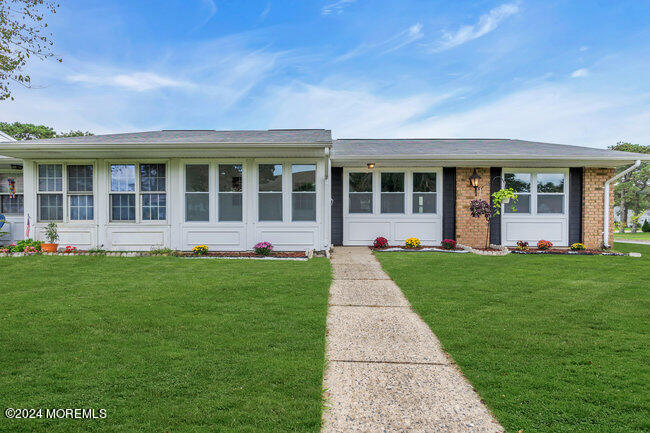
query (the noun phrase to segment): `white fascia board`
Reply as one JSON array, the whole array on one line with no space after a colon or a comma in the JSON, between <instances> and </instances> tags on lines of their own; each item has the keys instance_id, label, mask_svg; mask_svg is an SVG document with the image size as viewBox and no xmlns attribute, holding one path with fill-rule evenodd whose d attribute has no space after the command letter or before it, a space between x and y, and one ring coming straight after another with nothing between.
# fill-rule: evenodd
<instances>
[{"instance_id":1,"label":"white fascia board","mask_svg":"<svg viewBox=\"0 0 650 433\"><path fill-rule=\"evenodd\" d=\"M284 153L288 156L293 156L293 153L304 151L315 152L319 155L324 154L324 149L331 147L331 143L272 143L211 143L171 144L167 143L117 144L26 144L16 145L12 143L0 143L0 153L14 157L22 158L57 157L62 158L86 155L90 157L117 156L122 155L131 157L140 155L144 157L151 156L168 156L173 157L210 155L210 150L218 153L231 152L235 154L251 154L262 151L271 152L280 156Z\"/></svg>"},{"instance_id":2,"label":"white fascia board","mask_svg":"<svg viewBox=\"0 0 650 433\"><path fill-rule=\"evenodd\" d=\"M513 165L561 167L574 166L614 167L633 162L640 158L634 156L597 157L551 156L538 157L532 156L516 156L508 157L492 155L481 156L477 155L437 155L433 156L423 155L416 158L412 155L386 156L381 155L377 156L332 157L332 166L363 166L370 162L378 163L385 166L404 165L461 166L503 166ZM641 159L650 161L650 154Z\"/></svg>"}]
</instances>

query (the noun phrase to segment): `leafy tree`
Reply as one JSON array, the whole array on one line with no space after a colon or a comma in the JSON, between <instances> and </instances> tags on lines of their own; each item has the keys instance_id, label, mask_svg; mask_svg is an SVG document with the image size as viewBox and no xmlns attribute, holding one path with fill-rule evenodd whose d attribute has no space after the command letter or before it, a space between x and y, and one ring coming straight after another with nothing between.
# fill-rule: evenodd
<instances>
[{"instance_id":1,"label":"leafy tree","mask_svg":"<svg viewBox=\"0 0 650 433\"><path fill-rule=\"evenodd\" d=\"M627 224L628 216L630 211L637 215L642 213L650 207L650 164L646 163L642 163L638 169L631 172L622 177L616 185L614 190L615 196L615 205L620 206L622 226L621 231L624 231ZM608 147L613 150L650 154L650 145L643 145L620 142L615 145ZM627 167L619 167L617 173L623 170ZM636 227L633 227L633 231L636 231Z\"/></svg>"},{"instance_id":2,"label":"leafy tree","mask_svg":"<svg viewBox=\"0 0 650 433\"><path fill-rule=\"evenodd\" d=\"M84 132L80 130L57 134L55 130L51 127L43 125L36 125L28 123L24 123L16 122L12 123L0 122L0 130L13 137L18 140L49 139L47 138L66 137L88 136L95 135L89 131Z\"/></svg>"},{"instance_id":3,"label":"leafy tree","mask_svg":"<svg viewBox=\"0 0 650 433\"><path fill-rule=\"evenodd\" d=\"M45 18L47 14L55 13L58 5L54 0L0 0L0 100L11 98L10 82L15 82L30 88L31 80L29 75L24 73L23 69L30 58L38 58L42 60L52 57L56 57L52 51L53 45L51 33L47 33L47 25Z\"/></svg>"},{"instance_id":4,"label":"leafy tree","mask_svg":"<svg viewBox=\"0 0 650 433\"><path fill-rule=\"evenodd\" d=\"M56 133L54 129L50 127L42 125L36 125L28 123L21 123L17 122L11 123L0 122L0 130L18 140L46 139L56 137Z\"/></svg>"},{"instance_id":5,"label":"leafy tree","mask_svg":"<svg viewBox=\"0 0 650 433\"><path fill-rule=\"evenodd\" d=\"M89 136L93 136L94 134L88 131L74 130L70 130L72 131L57 134L57 137L72 137Z\"/></svg>"}]
</instances>

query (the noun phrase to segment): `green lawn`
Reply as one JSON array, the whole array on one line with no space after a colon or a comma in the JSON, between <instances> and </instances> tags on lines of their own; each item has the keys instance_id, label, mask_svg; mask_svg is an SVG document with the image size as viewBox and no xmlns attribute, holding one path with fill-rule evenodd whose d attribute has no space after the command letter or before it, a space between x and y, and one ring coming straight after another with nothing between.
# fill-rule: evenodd
<instances>
[{"instance_id":1,"label":"green lawn","mask_svg":"<svg viewBox=\"0 0 650 433\"><path fill-rule=\"evenodd\" d=\"M384 268L400 286L415 309L428 324L508 432L645 432L650 431L650 349L650 246L617 244L617 250L643 252L643 258L591 256L574 257L558 256L521 256L491 257L463 254L423 253L376 253Z\"/></svg>"},{"instance_id":2,"label":"green lawn","mask_svg":"<svg viewBox=\"0 0 650 433\"><path fill-rule=\"evenodd\" d=\"M324 364L325 322L331 270L327 259L313 259L307 262L281 262L238 260L192 260L169 257L145 258L73 257L0 258L3 274L0 283L0 408L91 408L108 410L105 420L0 420L0 431L43 432L230 432L317 432L320 427L322 403L322 375Z\"/></svg>"},{"instance_id":3,"label":"green lawn","mask_svg":"<svg viewBox=\"0 0 650 433\"><path fill-rule=\"evenodd\" d=\"M635 240L641 240L650 241L650 232L642 232L640 231L636 233L614 233L614 239Z\"/></svg>"}]
</instances>

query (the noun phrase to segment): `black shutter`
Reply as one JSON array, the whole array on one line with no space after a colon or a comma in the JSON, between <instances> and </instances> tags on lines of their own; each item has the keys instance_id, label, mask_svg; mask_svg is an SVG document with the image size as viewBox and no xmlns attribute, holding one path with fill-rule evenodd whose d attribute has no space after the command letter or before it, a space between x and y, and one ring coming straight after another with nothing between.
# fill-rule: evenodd
<instances>
[{"instance_id":1,"label":"black shutter","mask_svg":"<svg viewBox=\"0 0 650 433\"><path fill-rule=\"evenodd\" d=\"M443 167L443 184L442 209L443 239L456 239L456 168L454 167Z\"/></svg>"},{"instance_id":2,"label":"black shutter","mask_svg":"<svg viewBox=\"0 0 650 433\"><path fill-rule=\"evenodd\" d=\"M570 168L569 179L569 245L578 242L582 242L582 212L583 190L583 167L575 167Z\"/></svg>"},{"instance_id":3,"label":"black shutter","mask_svg":"<svg viewBox=\"0 0 650 433\"><path fill-rule=\"evenodd\" d=\"M333 245L338 246L343 245L343 167L331 167L331 174L331 241Z\"/></svg>"},{"instance_id":4,"label":"black shutter","mask_svg":"<svg viewBox=\"0 0 650 433\"><path fill-rule=\"evenodd\" d=\"M502 167L490 167L490 206L494 211L493 204L492 194L501 189L501 184L502 180L501 175L502 171ZM493 214L493 215L490 221L490 243L496 245L501 245L501 215Z\"/></svg>"}]
</instances>

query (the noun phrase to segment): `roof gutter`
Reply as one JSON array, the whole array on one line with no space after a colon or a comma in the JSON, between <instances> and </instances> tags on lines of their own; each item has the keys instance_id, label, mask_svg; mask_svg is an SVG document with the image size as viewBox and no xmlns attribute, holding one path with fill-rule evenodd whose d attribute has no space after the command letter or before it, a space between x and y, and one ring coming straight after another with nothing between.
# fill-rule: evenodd
<instances>
[{"instance_id":1,"label":"roof gutter","mask_svg":"<svg viewBox=\"0 0 650 433\"><path fill-rule=\"evenodd\" d=\"M623 160L634 160L634 157L624 156L599 156L577 155L564 155L560 156L546 155L517 155L495 154L472 155L464 154L410 154L382 155L339 155L333 154L331 158L335 161L362 161L370 159L377 160L418 160L422 159L433 160L465 160L469 161L484 160L537 160L541 159L550 160L581 160L585 159L592 160ZM648 157L642 159L650 159L650 155Z\"/></svg>"},{"instance_id":2,"label":"roof gutter","mask_svg":"<svg viewBox=\"0 0 650 433\"><path fill-rule=\"evenodd\" d=\"M634 164L612 178L606 181L604 187L604 208L603 231L603 245L606 249L610 247L609 242L609 224L610 202L610 184L623 176L639 167L641 163L641 159L637 159Z\"/></svg>"}]
</instances>

